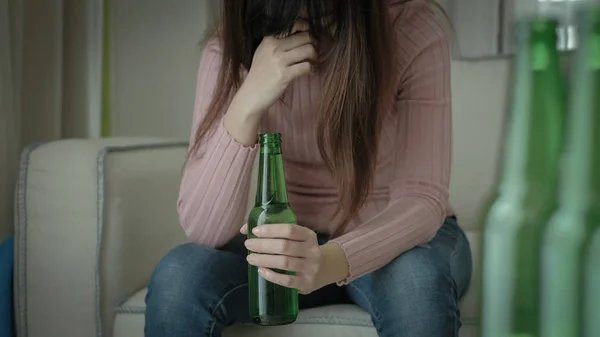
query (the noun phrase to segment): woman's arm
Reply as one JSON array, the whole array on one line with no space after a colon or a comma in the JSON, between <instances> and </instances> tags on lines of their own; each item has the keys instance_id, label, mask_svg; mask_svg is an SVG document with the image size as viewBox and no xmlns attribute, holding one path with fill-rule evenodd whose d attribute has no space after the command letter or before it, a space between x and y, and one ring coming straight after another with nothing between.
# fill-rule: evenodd
<instances>
[{"instance_id":1,"label":"woman's arm","mask_svg":"<svg viewBox=\"0 0 600 337\"><path fill-rule=\"evenodd\" d=\"M205 246L220 247L234 237L244 221L252 168L257 150L257 133L263 113L280 97L291 81L310 72L311 66L309 61L315 59L316 52L306 28L298 24L295 30L301 32L284 38L265 37L255 52L251 68L241 87L235 94L227 109L223 119L218 121L215 132L209 134L202 145L198 154L192 155L186 164L180 190L178 209L181 223L189 239ZM199 67L191 142L193 144L196 130L210 104L217 82L222 60L222 53L217 41L213 40L206 47Z\"/></svg>"},{"instance_id":2,"label":"woman's arm","mask_svg":"<svg viewBox=\"0 0 600 337\"><path fill-rule=\"evenodd\" d=\"M222 121L218 121L215 131L209 135L200 149L200 153L192 155L186 163L179 193L178 210L181 224L189 240L206 246L215 247L222 246L232 238L244 222L253 163L257 152L257 146L246 147L233 139L224 126ZM210 103L216 86L222 58L221 49L217 41L212 40L206 45L199 67L190 147L193 144L196 130Z\"/></svg>"},{"instance_id":3,"label":"woman's arm","mask_svg":"<svg viewBox=\"0 0 600 337\"><path fill-rule=\"evenodd\" d=\"M353 230L333 240L344 252L349 268L349 276L339 283L344 284L386 265L402 253L430 240L441 226L446 215L446 205L449 194L452 146L450 58L450 49L442 27L436 23L434 14L428 10L417 14L410 32L399 31L401 39L411 43L408 64L402 77L396 109L398 121L395 143L394 175L390 187L390 201L386 209Z\"/></svg>"}]
</instances>

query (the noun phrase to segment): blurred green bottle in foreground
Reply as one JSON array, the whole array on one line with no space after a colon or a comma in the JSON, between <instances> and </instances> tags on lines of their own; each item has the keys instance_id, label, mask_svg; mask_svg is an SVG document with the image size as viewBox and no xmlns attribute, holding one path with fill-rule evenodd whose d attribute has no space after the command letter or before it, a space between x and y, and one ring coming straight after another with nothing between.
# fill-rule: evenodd
<instances>
[{"instance_id":1,"label":"blurred green bottle in foreground","mask_svg":"<svg viewBox=\"0 0 600 337\"><path fill-rule=\"evenodd\" d=\"M516 25L517 53L515 61L511 102L500 177L494 199L483 218L482 337L539 337L540 259L541 239L547 223L557 206L556 198L559 161L562 153L563 133L566 104L565 84L561 73L556 33L557 23L554 19L535 18L521 21Z\"/></svg>"},{"instance_id":2,"label":"blurred green bottle in foreground","mask_svg":"<svg viewBox=\"0 0 600 337\"><path fill-rule=\"evenodd\" d=\"M550 222L545 237L542 259L543 290L542 297L542 337L600 337L600 7L588 8L578 13L579 39L579 48L575 55L573 70L565 159L560 181L559 208Z\"/></svg>"},{"instance_id":3,"label":"blurred green bottle in foreground","mask_svg":"<svg viewBox=\"0 0 600 337\"><path fill-rule=\"evenodd\" d=\"M257 226L267 224L297 224L297 219L288 202L288 198L284 170L281 143L281 135L277 133L261 134L259 139L260 147L258 178L255 207L251 210L248 220L248 238L255 238L251 230ZM298 295L298 290L277 285L265 280L258 272L258 268L250 264L248 268L249 312L254 323L261 325L280 325L293 323L297 318L299 310ZM287 271L274 270L281 273L292 273Z\"/></svg>"}]
</instances>

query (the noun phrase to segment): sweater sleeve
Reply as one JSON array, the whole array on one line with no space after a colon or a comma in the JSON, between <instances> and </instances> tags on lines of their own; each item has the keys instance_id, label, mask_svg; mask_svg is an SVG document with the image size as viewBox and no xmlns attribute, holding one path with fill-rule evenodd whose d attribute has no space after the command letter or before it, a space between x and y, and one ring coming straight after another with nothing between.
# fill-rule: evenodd
<instances>
[{"instance_id":1,"label":"sweater sleeve","mask_svg":"<svg viewBox=\"0 0 600 337\"><path fill-rule=\"evenodd\" d=\"M419 28L420 37L432 36L426 40L407 37L406 39L414 48L401 80L395 107L398 120L395 144L394 173L389 187L390 201L386 208L372 218L368 219L355 228L332 241L340 245L344 251L349 264L349 277L338 284L346 284L355 279L382 267L404 252L431 240L441 226L446 215L446 205L449 195L452 143L450 75L450 49L441 27L431 23Z\"/></svg>"},{"instance_id":2,"label":"sweater sleeve","mask_svg":"<svg viewBox=\"0 0 600 337\"><path fill-rule=\"evenodd\" d=\"M257 146L245 147L234 140L225 129L220 119L199 150L198 154L192 155L186 163L181 182L177 207L181 225L190 241L210 247L220 247L232 239L244 222L253 163L257 152ZM213 40L206 45L199 67L191 135L190 147L193 143L196 130L211 102L213 93L217 83L221 64L222 54L219 44Z\"/></svg>"}]
</instances>

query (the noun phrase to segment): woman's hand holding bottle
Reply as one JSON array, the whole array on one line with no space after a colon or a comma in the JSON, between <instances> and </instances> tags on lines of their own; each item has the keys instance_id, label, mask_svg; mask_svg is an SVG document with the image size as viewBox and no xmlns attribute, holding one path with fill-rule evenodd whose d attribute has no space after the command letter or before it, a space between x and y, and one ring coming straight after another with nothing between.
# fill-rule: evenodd
<instances>
[{"instance_id":1,"label":"woman's hand holding bottle","mask_svg":"<svg viewBox=\"0 0 600 337\"><path fill-rule=\"evenodd\" d=\"M316 60L317 54L314 45L305 25L297 24L293 30L293 34L283 38L278 38L270 36L265 37L255 52L250 70L243 84L234 97L224 118L225 127L232 137L242 144L250 146L256 142L257 133L262 115L278 100L292 81L311 72L311 61Z\"/></svg>"},{"instance_id":2,"label":"woman's hand holding bottle","mask_svg":"<svg viewBox=\"0 0 600 337\"><path fill-rule=\"evenodd\" d=\"M270 282L290 288L295 288L302 294L308 294L322 287L345 279L349 273L349 266L344 252L338 244L329 242L320 246L316 234L313 230L299 225L279 224L266 224L254 228L253 233L257 238L245 240L246 248L254 252L246 257L249 264L259 267L259 272L263 278ZM288 275L275 272L273 269L277 269L295 272L295 275ZM246 223L239 231L243 234L248 235L248 227Z\"/></svg>"},{"instance_id":3,"label":"woman's hand holding bottle","mask_svg":"<svg viewBox=\"0 0 600 337\"><path fill-rule=\"evenodd\" d=\"M315 232L303 226L284 224L265 224L254 228L253 233L257 238L245 240L245 247L254 253L247 256L247 262L257 267L262 277L271 282L285 287L298 289L301 294L309 294L325 285L319 277L323 263L323 256ZM273 269L295 272L295 275L289 275L276 272ZM247 234L249 228L245 224L239 232Z\"/></svg>"}]
</instances>

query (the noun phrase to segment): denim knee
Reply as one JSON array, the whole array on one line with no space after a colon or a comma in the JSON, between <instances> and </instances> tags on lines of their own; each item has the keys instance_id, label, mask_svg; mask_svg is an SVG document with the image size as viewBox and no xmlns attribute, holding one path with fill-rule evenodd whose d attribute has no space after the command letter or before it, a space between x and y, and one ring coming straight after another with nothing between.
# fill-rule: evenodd
<instances>
[{"instance_id":1,"label":"denim knee","mask_svg":"<svg viewBox=\"0 0 600 337\"><path fill-rule=\"evenodd\" d=\"M449 218L431 241L407 251L394 259L387 265L363 277L353 281L348 287L348 293L353 301L371 313L380 336L400 336L456 337L460 328L459 290L463 291L467 287L471 272L471 257L467 239L453 218Z\"/></svg>"},{"instance_id":2,"label":"denim knee","mask_svg":"<svg viewBox=\"0 0 600 337\"><path fill-rule=\"evenodd\" d=\"M374 317L379 320L378 325L383 336L394 335L394 332L402 331L410 336L429 336L433 337L442 336L447 337L456 336L461 325L456 284L446 263L428 247L418 247L402 255L385 267L373 273L373 283L379 290L375 290L374 301Z\"/></svg>"},{"instance_id":3,"label":"denim knee","mask_svg":"<svg viewBox=\"0 0 600 337\"><path fill-rule=\"evenodd\" d=\"M238 289L247 282L247 264L244 257L228 251L218 250L194 244L185 244L175 248L164 257L158 264L151 277L146 298L145 331L146 337L163 336L209 336L218 335L224 326L239 318L240 314L228 303L223 302L227 298L237 302L247 297L247 292L238 294L238 297L226 296L231 293L232 289Z\"/></svg>"},{"instance_id":4,"label":"denim knee","mask_svg":"<svg viewBox=\"0 0 600 337\"><path fill-rule=\"evenodd\" d=\"M193 244L184 244L173 249L164 257L160 261L153 272L150 279L146 301L147 307L145 312L150 313L154 312L158 315L152 319L170 320L179 317L182 312L192 309L191 306L202 305L196 301L190 301L190 299L199 297L198 293L206 290L203 279L203 276L199 269L200 266L210 263L211 249Z\"/></svg>"},{"instance_id":5,"label":"denim knee","mask_svg":"<svg viewBox=\"0 0 600 337\"><path fill-rule=\"evenodd\" d=\"M434 308L442 306L446 308L453 306L457 296L456 284L446 263L441 263L430 248L419 247L400 256L388 265L373 273L373 283L382 287L390 298L391 302L399 301L408 305L400 305L407 309L435 310Z\"/></svg>"}]
</instances>

